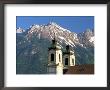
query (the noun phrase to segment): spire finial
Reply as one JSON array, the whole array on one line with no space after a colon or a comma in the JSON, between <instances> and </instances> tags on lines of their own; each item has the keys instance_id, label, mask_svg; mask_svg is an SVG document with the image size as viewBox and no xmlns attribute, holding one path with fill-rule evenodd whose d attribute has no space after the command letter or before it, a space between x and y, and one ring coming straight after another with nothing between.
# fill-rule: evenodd
<instances>
[{"instance_id":1,"label":"spire finial","mask_svg":"<svg viewBox=\"0 0 110 90\"><path fill-rule=\"evenodd\" d=\"M55 31L54 33L54 41L55 39Z\"/></svg>"},{"instance_id":2,"label":"spire finial","mask_svg":"<svg viewBox=\"0 0 110 90\"><path fill-rule=\"evenodd\" d=\"M68 44L66 47L67 52L68 51L70 50L70 46Z\"/></svg>"},{"instance_id":3,"label":"spire finial","mask_svg":"<svg viewBox=\"0 0 110 90\"><path fill-rule=\"evenodd\" d=\"M52 44L55 45L56 45L57 41L56 40L56 34L57 33L53 32L54 33L54 37L52 41Z\"/></svg>"},{"instance_id":4,"label":"spire finial","mask_svg":"<svg viewBox=\"0 0 110 90\"><path fill-rule=\"evenodd\" d=\"M56 40L56 33L54 31L54 40Z\"/></svg>"}]
</instances>

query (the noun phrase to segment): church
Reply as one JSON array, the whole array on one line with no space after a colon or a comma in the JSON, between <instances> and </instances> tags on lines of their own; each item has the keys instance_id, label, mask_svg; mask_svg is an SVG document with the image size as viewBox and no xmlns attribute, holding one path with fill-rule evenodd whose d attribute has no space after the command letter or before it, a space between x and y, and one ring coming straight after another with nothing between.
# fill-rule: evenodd
<instances>
[{"instance_id":1,"label":"church","mask_svg":"<svg viewBox=\"0 0 110 90\"><path fill-rule=\"evenodd\" d=\"M71 50L69 45L68 45L64 48L66 48L66 51L64 52L62 52L61 48L58 44L56 39L54 38L52 41L52 43L50 47L48 49L48 60L47 73L50 74L94 74L94 65L92 64L79 65L75 65L75 56L74 51Z\"/></svg>"}]
</instances>

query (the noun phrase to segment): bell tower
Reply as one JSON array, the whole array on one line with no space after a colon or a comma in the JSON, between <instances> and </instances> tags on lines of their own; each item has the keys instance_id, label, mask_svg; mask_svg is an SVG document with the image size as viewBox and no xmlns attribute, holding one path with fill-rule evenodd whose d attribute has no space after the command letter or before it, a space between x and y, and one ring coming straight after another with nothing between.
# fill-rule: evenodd
<instances>
[{"instance_id":1,"label":"bell tower","mask_svg":"<svg viewBox=\"0 0 110 90\"><path fill-rule=\"evenodd\" d=\"M75 57L74 52L70 50L70 46L68 45L66 46L66 50L67 51L63 52L63 61L64 69L68 69L69 66L75 66Z\"/></svg>"},{"instance_id":2,"label":"bell tower","mask_svg":"<svg viewBox=\"0 0 110 90\"><path fill-rule=\"evenodd\" d=\"M60 45L59 47L56 40L54 36L54 39L52 41L51 47L48 48L48 66L47 70L48 74L63 74L63 65L62 62L63 64L62 59L62 53Z\"/></svg>"}]
</instances>

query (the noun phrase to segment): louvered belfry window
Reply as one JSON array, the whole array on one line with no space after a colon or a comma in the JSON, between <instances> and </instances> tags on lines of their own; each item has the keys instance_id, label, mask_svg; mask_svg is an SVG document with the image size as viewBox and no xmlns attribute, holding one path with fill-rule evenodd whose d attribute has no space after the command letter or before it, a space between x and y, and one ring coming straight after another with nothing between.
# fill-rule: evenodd
<instances>
[{"instance_id":1,"label":"louvered belfry window","mask_svg":"<svg viewBox=\"0 0 110 90\"><path fill-rule=\"evenodd\" d=\"M68 58L65 58L65 65L68 65Z\"/></svg>"},{"instance_id":2,"label":"louvered belfry window","mask_svg":"<svg viewBox=\"0 0 110 90\"><path fill-rule=\"evenodd\" d=\"M61 61L60 58L60 53L59 56L59 63Z\"/></svg>"},{"instance_id":3,"label":"louvered belfry window","mask_svg":"<svg viewBox=\"0 0 110 90\"><path fill-rule=\"evenodd\" d=\"M54 61L54 54L51 54L51 61Z\"/></svg>"}]
</instances>

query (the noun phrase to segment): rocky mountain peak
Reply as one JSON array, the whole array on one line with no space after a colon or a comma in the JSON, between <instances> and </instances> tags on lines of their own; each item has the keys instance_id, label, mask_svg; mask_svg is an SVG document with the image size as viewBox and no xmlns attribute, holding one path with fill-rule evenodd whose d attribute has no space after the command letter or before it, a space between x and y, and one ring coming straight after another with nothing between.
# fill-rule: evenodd
<instances>
[{"instance_id":1,"label":"rocky mountain peak","mask_svg":"<svg viewBox=\"0 0 110 90\"><path fill-rule=\"evenodd\" d=\"M83 32L78 34L74 32L72 32L69 30L62 27L56 23L54 22L50 22L47 24L40 25L36 24L33 24L28 31L27 35L26 33L27 40L31 40L33 36L34 36L40 39L43 38L50 40L52 40L54 37L54 33L55 35L55 36L59 43L61 44L64 43L62 44L66 43L64 44L69 45L72 47L76 47L74 46L79 45L83 47L84 45L84 47L89 46L93 46L94 44L94 32L93 34L92 30L88 29ZM20 33L20 32L24 32L23 31L20 27L17 31Z\"/></svg>"},{"instance_id":2,"label":"rocky mountain peak","mask_svg":"<svg viewBox=\"0 0 110 90\"><path fill-rule=\"evenodd\" d=\"M17 65L17 73L46 73L47 68L48 54L48 48L51 44L51 40L55 37L57 41L59 46L64 50L66 45L69 45L74 52L76 60L76 64L89 64L94 63L94 34L92 30L88 29L87 30L83 32L78 34L62 27L59 25L53 22L49 22L51 23L41 25L35 24L31 26L28 29L24 34L20 34L16 35L17 42L16 43L16 53L17 61L16 59ZM21 28L18 28L16 33L21 33L25 31ZM30 66L31 65L33 66Z\"/></svg>"}]
</instances>

